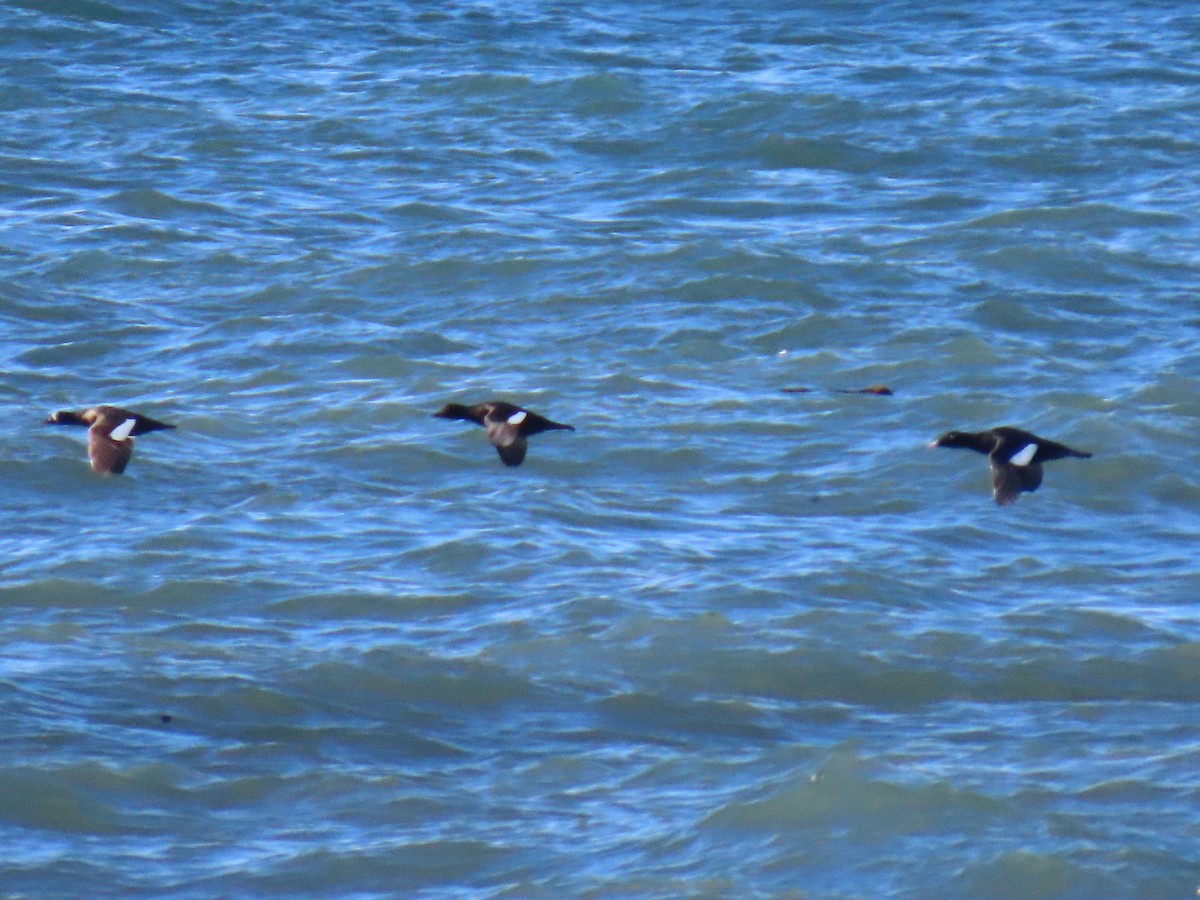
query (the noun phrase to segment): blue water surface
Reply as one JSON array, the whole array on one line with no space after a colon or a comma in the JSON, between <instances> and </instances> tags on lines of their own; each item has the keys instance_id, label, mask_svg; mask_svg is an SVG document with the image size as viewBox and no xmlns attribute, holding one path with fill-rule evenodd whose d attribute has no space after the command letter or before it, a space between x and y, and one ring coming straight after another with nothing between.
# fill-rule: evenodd
<instances>
[{"instance_id":1,"label":"blue water surface","mask_svg":"<svg viewBox=\"0 0 1200 900\"><path fill-rule=\"evenodd\" d=\"M1200 13L1179 3L628 3L205 3L22 0L0 9L0 407L9 426L0 447L0 842L0 892L7 896L1186 897L1200 887L1200 629L1198 599L1200 340ZM984 457L926 446L941 431L1015 424L1095 454L1048 464L1042 489L997 508ZM50 411L115 402L179 426L140 438L127 473L106 479L89 471L84 432L42 424ZM577 429L536 436L521 468L505 468L477 427L431 417L445 402L516 401Z\"/></svg>"}]
</instances>

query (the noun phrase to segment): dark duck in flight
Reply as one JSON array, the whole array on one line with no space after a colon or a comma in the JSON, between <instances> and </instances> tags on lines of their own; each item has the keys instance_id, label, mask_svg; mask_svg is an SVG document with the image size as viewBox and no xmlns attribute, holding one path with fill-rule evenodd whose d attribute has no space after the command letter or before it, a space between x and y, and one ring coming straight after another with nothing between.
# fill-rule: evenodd
<instances>
[{"instance_id":1,"label":"dark duck in flight","mask_svg":"<svg viewBox=\"0 0 1200 900\"><path fill-rule=\"evenodd\" d=\"M531 436L553 430L575 430L573 426L555 422L521 407L502 401L488 401L469 406L455 403L447 404L433 416L440 418L471 421L485 428L489 440L495 447L502 461L509 466L519 466L524 459L527 451L527 439Z\"/></svg>"},{"instance_id":2,"label":"dark duck in flight","mask_svg":"<svg viewBox=\"0 0 1200 900\"><path fill-rule=\"evenodd\" d=\"M1074 449L1014 427L1005 426L974 433L970 432L950 431L940 436L931 446L970 449L988 456L991 467L994 499L999 506L1014 502L1022 492L1034 492L1041 484L1043 477L1042 463L1069 457L1090 458L1092 454Z\"/></svg>"},{"instance_id":3,"label":"dark duck in flight","mask_svg":"<svg viewBox=\"0 0 1200 900\"><path fill-rule=\"evenodd\" d=\"M171 425L153 419L149 417L113 406L102 405L89 408L80 412L60 411L54 413L46 419L47 424L80 426L88 428L88 452L92 470L102 474L121 474L130 461L133 445L133 437L159 430L176 428Z\"/></svg>"}]
</instances>

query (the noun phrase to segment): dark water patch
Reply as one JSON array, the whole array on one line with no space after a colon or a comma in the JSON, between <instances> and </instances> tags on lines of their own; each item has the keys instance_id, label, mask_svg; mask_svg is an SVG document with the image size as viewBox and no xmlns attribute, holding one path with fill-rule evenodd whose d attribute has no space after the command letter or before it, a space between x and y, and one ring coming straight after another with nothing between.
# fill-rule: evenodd
<instances>
[{"instance_id":1,"label":"dark water patch","mask_svg":"<svg viewBox=\"0 0 1200 900\"><path fill-rule=\"evenodd\" d=\"M400 220L431 223L436 222L469 222L478 221L481 217L481 212L477 210L458 208L446 205L435 205L423 202L415 201L405 203L390 209L386 212Z\"/></svg>"},{"instance_id":2,"label":"dark water patch","mask_svg":"<svg viewBox=\"0 0 1200 900\"><path fill-rule=\"evenodd\" d=\"M669 743L690 741L700 736L727 740L734 744L744 744L777 739L781 732L764 725L758 712L741 704L700 700L694 700L685 703L670 701L662 697L643 694L622 694L603 699L595 704L596 711L603 716L612 731L622 734L637 734L641 740L663 741Z\"/></svg>"},{"instance_id":3,"label":"dark water patch","mask_svg":"<svg viewBox=\"0 0 1200 900\"><path fill-rule=\"evenodd\" d=\"M398 890L416 891L460 888L464 886L484 887L493 883L485 878L511 853L504 848L486 842L449 839L415 842L380 838L374 844L383 843L364 854L360 849L349 853L323 849L276 856L252 875L203 877L198 884L205 889L221 892L245 885L254 891L281 892L338 891L351 881L361 890L386 893Z\"/></svg>"},{"instance_id":4,"label":"dark water patch","mask_svg":"<svg viewBox=\"0 0 1200 900\"><path fill-rule=\"evenodd\" d=\"M932 194L923 194L909 198L905 198L900 201L900 208L938 215L963 213L983 207L986 201L981 197L972 194L962 193L934 193Z\"/></svg>"},{"instance_id":5,"label":"dark water patch","mask_svg":"<svg viewBox=\"0 0 1200 900\"><path fill-rule=\"evenodd\" d=\"M622 116L634 113L642 107L644 91L637 82L624 75L608 72L600 74L589 74L573 80L566 88L565 96L572 104L577 114L585 116Z\"/></svg>"},{"instance_id":6,"label":"dark water patch","mask_svg":"<svg viewBox=\"0 0 1200 900\"><path fill-rule=\"evenodd\" d=\"M956 896L958 891L970 896L1003 898L1018 894L1031 897L1090 896L1133 896L1127 892L1131 885L1123 878L1053 855L1014 850L997 855L992 859L967 865L946 886L944 896Z\"/></svg>"},{"instance_id":7,"label":"dark water patch","mask_svg":"<svg viewBox=\"0 0 1200 900\"><path fill-rule=\"evenodd\" d=\"M202 232L185 229L170 229L151 227L140 224L121 224L101 227L100 231L111 232L114 239L131 244L138 242L158 250L164 245L176 244L209 244L215 242L211 236Z\"/></svg>"},{"instance_id":8,"label":"dark water patch","mask_svg":"<svg viewBox=\"0 0 1200 900\"><path fill-rule=\"evenodd\" d=\"M987 820L1006 820L1014 814L1011 806L976 792L958 789L944 782L915 785L891 782L872 776L870 772L835 757L831 763L818 767L806 777L788 779L792 782L762 799L735 802L718 809L705 820L702 829L726 832L778 832L794 829L835 828L850 831L884 829L906 834L941 830L956 822L974 827Z\"/></svg>"},{"instance_id":9,"label":"dark water patch","mask_svg":"<svg viewBox=\"0 0 1200 900\"><path fill-rule=\"evenodd\" d=\"M334 593L289 597L271 604L272 613L290 620L312 623L363 620L370 622L387 622L414 617L439 616L455 612L468 612L477 606L479 599L470 593L440 594L433 596L416 596L389 594Z\"/></svg>"},{"instance_id":10,"label":"dark water patch","mask_svg":"<svg viewBox=\"0 0 1200 900\"><path fill-rule=\"evenodd\" d=\"M1098 783L1080 792L1080 799L1086 802L1128 804L1136 807L1141 806L1154 799L1167 800L1173 796L1173 792L1154 783L1139 779L1118 779Z\"/></svg>"},{"instance_id":11,"label":"dark water patch","mask_svg":"<svg viewBox=\"0 0 1200 900\"><path fill-rule=\"evenodd\" d=\"M814 138L787 138L777 136L764 139L752 149L764 165L774 168L826 169L849 173L861 173L879 168L882 158L879 154L848 142Z\"/></svg>"},{"instance_id":12,"label":"dark water patch","mask_svg":"<svg viewBox=\"0 0 1200 900\"><path fill-rule=\"evenodd\" d=\"M654 643L660 664L673 672L671 682L684 690L708 696L738 696L809 701L833 701L887 709L939 703L965 698L984 703L1127 700L1186 702L1200 687L1188 673L1187 660L1195 652L1192 643L1169 647L1148 639L1129 649L1097 634L1086 642L1072 632L1070 649L1055 649L1063 639L1057 632L1041 636L1025 632L1020 640L992 639L978 645L969 664L961 664L949 675L940 657L924 654L938 648L954 647L956 642L923 642L925 653L898 646L886 650L869 646L832 648L808 634L800 638L797 649L774 652L709 643L703 659L689 666L671 667L679 649L671 639L659 638ZM856 620L838 621L839 631ZM1054 646L1041 643L1054 637Z\"/></svg>"},{"instance_id":13,"label":"dark water patch","mask_svg":"<svg viewBox=\"0 0 1200 900\"><path fill-rule=\"evenodd\" d=\"M635 215L659 216L667 218L710 219L719 222L724 220L762 222L773 217L794 215L794 209L768 201L758 200L719 201L685 197L672 197L652 201L633 210Z\"/></svg>"},{"instance_id":14,"label":"dark water patch","mask_svg":"<svg viewBox=\"0 0 1200 900\"><path fill-rule=\"evenodd\" d=\"M219 672L222 668L235 662L245 652L256 652L286 644L288 639L278 627L254 620L226 621L210 618L216 610L206 604L195 603L188 615L196 620L178 621L173 619L179 613L171 613L172 618L154 628L152 639L148 637L144 649L145 656L181 661L188 660L191 674ZM166 611L155 610L143 619L143 626L147 630L161 618L167 615Z\"/></svg>"},{"instance_id":15,"label":"dark water patch","mask_svg":"<svg viewBox=\"0 0 1200 900\"><path fill-rule=\"evenodd\" d=\"M324 697L342 695L349 708L390 717L400 713L398 703L443 715L466 715L471 710L489 710L490 714L501 715L503 707L529 697L530 686L522 680L506 674L496 666L479 662L440 661L392 651L374 650L367 653L360 664L326 663L318 664L297 675L297 683Z\"/></svg>"},{"instance_id":16,"label":"dark water patch","mask_svg":"<svg viewBox=\"0 0 1200 900\"><path fill-rule=\"evenodd\" d=\"M914 704L941 702L969 694L970 690L964 682L933 667L923 667L918 660L889 660L873 654L846 654L807 645L803 650L779 653L741 652L713 648L692 672L680 675L684 682L703 692L800 701L836 702L888 708L904 708Z\"/></svg>"},{"instance_id":17,"label":"dark water patch","mask_svg":"<svg viewBox=\"0 0 1200 900\"><path fill-rule=\"evenodd\" d=\"M1189 87L1200 82L1200 74L1190 69L1162 66L1130 66L1110 69L1098 76L1096 80L1118 83L1128 83L1140 87L1148 83Z\"/></svg>"},{"instance_id":18,"label":"dark water patch","mask_svg":"<svg viewBox=\"0 0 1200 900\"><path fill-rule=\"evenodd\" d=\"M1163 228L1184 226L1188 224L1188 218L1178 214L1117 207L1109 204L1085 203L1067 207L1036 207L988 214L965 224L968 228L1007 230L1059 232L1063 230L1086 231L1109 235L1114 234L1124 229Z\"/></svg>"},{"instance_id":19,"label":"dark water patch","mask_svg":"<svg viewBox=\"0 0 1200 900\"><path fill-rule=\"evenodd\" d=\"M1200 498L1200 485L1193 480L1177 474L1170 474L1156 481L1151 489L1151 495L1162 504L1182 510L1196 510L1196 503Z\"/></svg>"},{"instance_id":20,"label":"dark water patch","mask_svg":"<svg viewBox=\"0 0 1200 900\"><path fill-rule=\"evenodd\" d=\"M114 836L131 832L150 831L151 824L138 825L136 807L124 812L120 806L132 802L128 789L138 776L126 776L92 763L82 763L65 767L41 768L10 766L0 772L0 797L0 820L6 821L10 827L36 829L51 833L84 834Z\"/></svg>"},{"instance_id":21,"label":"dark water patch","mask_svg":"<svg viewBox=\"0 0 1200 900\"><path fill-rule=\"evenodd\" d=\"M172 267L172 263L162 259L133 259L117 253L98 249L68 252L65 256L44 261L45 276L53 285L69 288L78 284L86 284L100 278L117 278L124 284L139 277L148 277L167 274Z\"/></svg>"},{"instance_id":22,"label":"dark water patch","mask_svg":"<svg viewBox=\"0 0 1200 900\"><path fill-rule=\"evenodd\" d=\"M122 214L136 218L157 219L186 218L193 219L198 216L214 215L221 216L228 214L223 207L212 203L184 200L152 188L139 188L119 192L104 199L102 204Z\"/></svg>"},{"instance_id":23,"label":"dark water patch","mask_svg":"<svg viewBox=\"0 0 1200 900\"><path fill-rule=\"evenodd\" d=\"M974 310L972 318L989 331L1046 333L1054 330L1060 317L1051 304L1035 304L1004 297L996 297L981 302Z\"/></svg>"},{"instance_id":24,"label":"dark water patch","mask_svg":"<svg viewBox=\"0 0 1200 900\"><path fill-rule=\"evenodd\" d=\"M1162 629L1139 618L1099 609L1039 609L1008 614L1001 618L1017 628L1022 637L1039 639L1051 643L1083 638L1104 643L1119 643L1122 648L1129 649L1136 645L1145 648L1160 644L1168 637ZM1047 578L1061 577L1061 572L1047 571Z\"/></svg>"},{"instance_id":25,"label":"dark water patch","mask_svg":"<svg viewBox=\"0 0 1200 900\"><path fill-rule=\"evenodd\" d=\"M423 90L431 96L444 96L459 99L472 99L491 100L497 97L510 97L514 95L531 95L535 92L536 82L528 76L485 73L470 73L456 75L427 83L423 86Z\"/></svg>"},{"instance_id":26,"label":"dark water patch","mask_svg":"<svg viewBox=\"0 0 1200 900\"><path fill-rule=\"evenodd\" d=\"M10 608L30 607L34 608L83 607L112 607L121 603L125 595L123 591L99 587L90 581L82 581L64 578L33 580L20 585L9 584L0 589L3 605Z\"/></svg>"},{"instance_id":27,"label":"dark water patch","mask_svg":"<svg viewBox=\"0 0 1200 900\"><path fill-rule=\"evenodd\" d=\"M1124 289L1137 281L1136 275L1128 270L1127 260L1116 254L1090 248L1068 248L1021 243L980 253L976 258L981 267L1024 285L1059 285L1071 290L1086 289L1090 286L1101 285L1108 289Z\"/></svg>"},{"instance_id":28,"label":"dark water patch","mask_svg":"<svg viewBox=\"0 0 1200 900\"><path fill-rule=\"evenodd\" d=\"M29 10L67 19L81 19L86 21L118 25L149 25L152 21L152 15L148 10L116 6L96 0L21 0L15 5Z\"/></svg>"}]
</instances>

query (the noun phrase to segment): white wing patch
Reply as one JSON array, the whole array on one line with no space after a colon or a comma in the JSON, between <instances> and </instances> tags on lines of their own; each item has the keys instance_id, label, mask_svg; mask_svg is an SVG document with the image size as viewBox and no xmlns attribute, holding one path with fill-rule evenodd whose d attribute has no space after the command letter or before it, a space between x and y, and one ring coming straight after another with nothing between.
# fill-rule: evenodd
<instances>
[{"instance_id":1,"label":"white wing patch","mask_svg":"<svg viewBox=\"0 0 1200 900\"><path fill-rule=\"evenodd\" d=\"M127 439L132 431L136 427L137 421L133 418L129 418L111 431L109 435L110 439L118 442Z\"/></svg>"},{"instance_id":2,"label":"white wing patch","mask_svg":"<svg viewBox=\"0 0 1200 900\"><path fill-rule=\"evenodd\" d=\"M1024 466L1029 465L1039 448L1037 442L1031 442L1011 457L1009 461L1012 465L1019 466Z\"/></svg>"},{"instance_id":3,"label":"white wing patch","mask_svg":"<svg viewBox=\"0 0 1200 900\"><path fill-rule=\"evenodd\" d=\"M524 422L527 417L527 412L524 410L519 410L507 419L507 423L511 425L517 426Z\"/></svg>"}]
</instances>

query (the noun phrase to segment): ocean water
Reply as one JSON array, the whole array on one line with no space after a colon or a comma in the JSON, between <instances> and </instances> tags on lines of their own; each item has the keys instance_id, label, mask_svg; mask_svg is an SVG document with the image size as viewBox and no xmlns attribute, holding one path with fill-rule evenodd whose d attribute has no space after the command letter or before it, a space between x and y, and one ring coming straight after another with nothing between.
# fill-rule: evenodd
<instances>
[{"instance_id":1,"label":"ocean water","mask_svg":"<svg viewBox=\"0 0 1200 900\"><path fill-rule=\"evenodd\" d=\"M295 3L21 0L0 8L0 407L9 426L0 444L0 896L1185 898L1200 887L1200 481L1196 440L1200 411L1200 13L1181 3L680 3ZM1015 424L1095 454L1050 464L1040 491L996 508L982 456L925 447L941 431ZM179 426L141 438L124 477L93 475L82 431L44 426L51 410L116 402ZM477 427L430 417L444 402L512 399L578 429L534 437L524 466L506 469ZM838 393L878 383L893 396Z\"/></svg>"}]
</instances>

